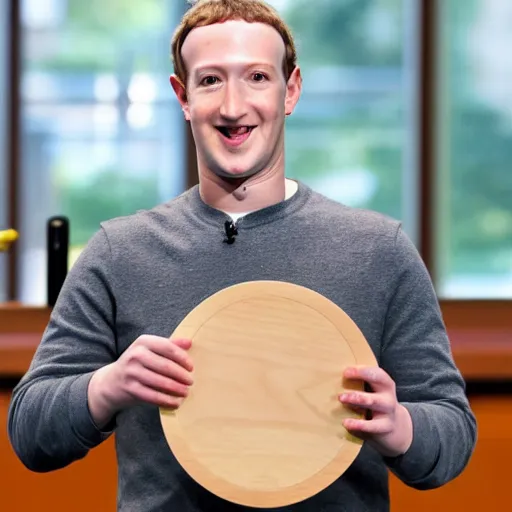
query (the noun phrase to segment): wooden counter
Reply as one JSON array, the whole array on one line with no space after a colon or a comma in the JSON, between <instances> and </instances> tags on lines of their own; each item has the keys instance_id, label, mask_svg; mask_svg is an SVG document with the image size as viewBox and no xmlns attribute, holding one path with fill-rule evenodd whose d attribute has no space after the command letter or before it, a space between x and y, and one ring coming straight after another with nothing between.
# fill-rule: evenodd
<instances>
[{"instance_id":1,"label":"wooden counter","mask_svg":"<svg viewBox=\"0 0 512 512\"><path fill-rule=\"evenodd\" d=\"M469 397L479 425L478 443L472 460L462 475L451 483L439 489L427 492L410 489L390 474L391 509L396 512L423 511L459 511L502 510L508 501L509 462L512 458L512 394L484 395L480 393ZM95 449L85 458L60 471L43 474L32 473L23 466L12 450L5 429L0 437L0 459L4 468L0 481L0 510L64 512L112 511L116 506L116 482L117 472L113 437ZM512 381L512 303L486 304L475 308L462 304L443 304L443 312L451 340L455 359L466 380ZM15 305L0 306L0 379L19 378L27 369L47 323L50 311L43 308L21 308ZM5 388L0 391L0 424L6 425L10 390Z\"/></svg>"},{"instance_id":2,"label":"wooden counter","mask_svg":"<svg viewBox=\"0 0 512 512\"><path fill-rule=\"evenodd\" d=\"M508 490L510 470L508 465L512 457L512 429L508 427L512 422L512 396L478 396L469 398L479 426L478 441L474 455L467 468L460 477L442 488L430 491L417 491L406 486L390 474L391 509L395 512L428 512L435 510L442 512L449 511L479 512L483 510L507 510L505 505L509 500ZM42 474L30 472L19 461L13 451L4 428L0 438L0 458L3 468L0 479L0 510L22 512L34 511L43 512L113 512L116 508L117 472L114 437L89 452L87 457L61 470ZM0 392L0 424L6 425L10 394Z\"/></svg>"},{"instance_id":3,"label":"wooden counter","mask_svg":"<svg viewBox=\"0 0 512 512\"><path fill-rule=\"evenodd\" d=\"M442 303L443 313L451 342L454 358L463 375L466 380L512 380L512 301L474 303L454 302ZM37 308L21 307L16 304L0 304L0 378L21 376L26 372L49 318L50 310L46 308Z\"/></svg>"}]
</instances>

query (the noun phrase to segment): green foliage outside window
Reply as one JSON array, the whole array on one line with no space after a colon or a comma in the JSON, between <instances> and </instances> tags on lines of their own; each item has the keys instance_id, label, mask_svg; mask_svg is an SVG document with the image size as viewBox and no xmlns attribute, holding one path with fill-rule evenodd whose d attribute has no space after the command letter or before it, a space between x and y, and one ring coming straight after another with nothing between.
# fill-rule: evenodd
<instances>
[{"instance_id":1,"label":"green foliage outside window","mask_svg":"<svg viewBox=\"0 0 512 512\"><path fill-rule=\"evenodd\" d=\"M447 187L444 206L447 244L445 274L489 273L512 272L512 122L495 106L490 106L471 94L472 74L467 48L467 27L474 23L485 0L443 0L447 3L443 15L449 25L443 50L447 64L440 99L446 106L440 120L445 138L440 179ZM343 164L344 159L353 158L348 164L370 170L379 185L373 194L360 206L375 209L397 218L401 218L402 176L415 169L404 168L403 146L413 142L407 128L404 100L391 94L378 98L381 109L373 108L372 104L346 110L344 115L288 119L289 147L287 166L289 174L308 181ZM69 0L66 22L61 29L59 50L50 57L26 63L28 68L63 73L91 74L107 71L117 73L139 71L170 73L169 42L172 30L167 23L169 15L162 0L126 1L122 0L92 1ZM414 43L403 38L405 2L400 0L294 0L287 4L284 15L291 25L297 38L301 66L312 71L321 66L387 70L401 73L405 45ZM69 178L58 192L63 212L71 217L73 243L84 244L101 220L151 206L158 200L157 170L144 179L126 177L123 169L107 169L86 186L78 186ZM320 147L304 144L304 139L313 130L324 130L344 152L343 158ZM123 69L123 55L131 55L130 68ZM68 162L60 161L59 169L65 168ZM342 104L343 98L332 98Z\"/></svg>"}]
</instances>

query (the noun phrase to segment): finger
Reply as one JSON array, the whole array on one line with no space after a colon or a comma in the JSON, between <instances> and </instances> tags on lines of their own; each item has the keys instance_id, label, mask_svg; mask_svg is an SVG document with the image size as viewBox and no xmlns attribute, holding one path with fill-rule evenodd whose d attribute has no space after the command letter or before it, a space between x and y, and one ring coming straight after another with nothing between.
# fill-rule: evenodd
<instances>
[{"instance_id":1,"label":"finger","mask_svg":"<svg viewBox=\"0 0 512 512\"><path fill-rule=\"evenodd\" d=\"M177 343L173 343L170 339L154 336L144 336L141 342L153 352L161 356L174 361L184 368L189 371L193 371L193 366L191 358L187 351L180 347Z\"/></svg>"},{"instance_id":2,"label":"finger","mask_svg":"<svg viewBox=\"0 0 512 512\"><path fill-rule=\"evenodd\" d=\"M347 368L344 372L344 377L348 379L359 379L368 383L374 391L378 392L394 390L395 386L394 382L388 374L383 369L376 366L356 366Z\"/></svg>"},{"instance_id":3,"label":"finger","mask_svg":"<svg viewBox=\"0 0 512 512\"><path fill-rule=\"evenodd\" d=\"M188 396L189 392L189 386L171 378L166 377L160 374L159 374L146 369L139 372L137 376L137 380L146 387L156 391L160 391L173 396L182 397Z\"/></svg>"},{"instance_id":4,"label":"finger","mask_svg":"<svg viewBox=\"0 0 512 512\"><path fill-rule=\"evenodd\" d=\"M147 353L142 355L140 362L142 363L143 367L166 378L169 378L177 381L185 385L189 386L193 384L193 377L190 371L172 360L154 353L148 351Z\"/></svg>"},{"instance_id":5,"label":"finger","mask_svg":"<svg viewBox=\"0 0 512 512\"><path fill-rule=\"evenodd\" d=\"M175 344L184 350L189 350L192 344L192 340L188 339L176 338L178 339L171 339L171 342Z\"/></svg>"},{"instance_id":6,"label":"finger","mask_svg":"<svg viewBox=\"0 0 512 512\"><path fill-rule=\"evenodd\" d=\"M339 398L340 402L344 404L356 406L376 412L385 413L391 413L393 410L393 405L386 395L381 393L352 392L340 394Z\"/></svg>"},{"instance_id":7,"label":"finger","mask_svg":"<svg viewBox=\"0 0 512 512\"><path fill-rule=\"evenodd\" d=\"M176 409L183 403L184 397L170 395L166 393L150 388L145 387L142 383L138 383L136 388L132 394L141 402L153 404L157 406L172 409Z\"/></svg>"},{"instance_id":8,"label":"finger","mask_svg":"<svg viewBox=\"0 0 512 512\"><path fill-rule=\"evenodd\" d=\"M364 433L367 434L378 435L389 434L392 430L392 426L391 421L387 418L381 418L368 420L362 419L357 419L349 418L344 420L343 419L343 424L346 429L352 432Z\"/></svg>"}]
</instances>

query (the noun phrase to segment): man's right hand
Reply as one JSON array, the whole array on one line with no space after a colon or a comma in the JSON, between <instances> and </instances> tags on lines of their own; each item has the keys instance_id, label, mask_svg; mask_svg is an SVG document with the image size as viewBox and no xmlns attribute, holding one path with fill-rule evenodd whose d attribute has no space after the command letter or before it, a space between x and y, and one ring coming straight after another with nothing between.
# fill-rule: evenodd
<instances>
[{"instance_id":1,"label":"man's right hand","mask_svg":"<svg viewBox=\"0 0 512 512\"><path fill-rule=\"evenodd\" d=\"M175 340L149 335L143 335L136 340L121 356L118 360L96 371L90 381L88 391L88 404L91 415L98 428L103 428L117 412L127 407L141 403L148 403L167 408L178 408L188 393L189 386L193 383L192 376L193 365L187 350L191 347L191 340Z\"/></svg>"}]
</instances>

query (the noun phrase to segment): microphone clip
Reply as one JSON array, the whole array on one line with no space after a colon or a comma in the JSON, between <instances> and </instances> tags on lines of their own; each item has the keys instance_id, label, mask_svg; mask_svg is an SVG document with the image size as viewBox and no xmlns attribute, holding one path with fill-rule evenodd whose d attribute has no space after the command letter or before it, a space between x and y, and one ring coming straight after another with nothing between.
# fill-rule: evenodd
<instances>
[{"instance_id":1,"label":"microphone clip","mask_svg":"<svg viewBox=\"0 0 512 512\"><path fill-rule=\"evenodd\" d=\"M231 220L227 220L224 224L226 236L227 238L223 241L229 245L233 244L235 242L235 238L238 234L238 230L236 224Z\"/></svg>"}]
</instances>

